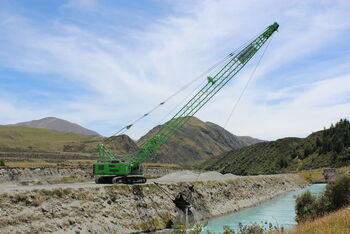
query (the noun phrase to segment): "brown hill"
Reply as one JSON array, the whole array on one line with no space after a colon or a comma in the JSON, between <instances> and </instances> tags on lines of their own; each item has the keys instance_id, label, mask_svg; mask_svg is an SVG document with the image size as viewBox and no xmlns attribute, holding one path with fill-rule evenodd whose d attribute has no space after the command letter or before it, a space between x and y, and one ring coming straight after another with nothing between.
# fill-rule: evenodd
<instances>
[{"instance_id":1,"label":"brown hill","mask_svg":"<svg viewBox=\"0 0 350 234\"><path fill-rule=\"evenodd\" d=\"M97 156L97 145L103 142L104 137L98 136L87 135L72 133L64 133L49 129L43 129L24 126L0 126L0 152L53 152L76 153L83 153L87 155ZM135 142L131 138L126 135L114 136L113 141L107 146L111 151L117 155L123 155L134 152L139 149Z\"/></svg>"},{"instance_id":2,"label":"brown hill","mask_svg":"<svg viewBox=\"0 0 350 234\"><path fill-rule=\"evenodd\" d=\"M50 129L55 130L61 132L68 132L86 135L99 135L97 132L87 129L77 124L61 119L54 117L47 117L42 119L29 121L27 122L23 122L15 124L12 125L15 126L27 126L35 128L39 128Z\"/></svg>"},{"instance_id":3,"label":"brown hill","mask_svg":"<svg viewBox=\"0 0 350 234\"><path fill-rule=\"evenodd\" d=\"M158 153L147 161L151 162L172 163L186 165L193 165L212 157L238 148L260 142L261 140L249 137L244 137L236 136L227 131L223 128L213 123L208 122L204 122L196 118L192 117L189 122L172 137L161 149ZM103 137L99 136L78 134L69 132L64 133L49 129L43 129L44 126L49 126L42 123L51 121L58 123L63 121L54 121L58 118L45 118L47 121L33 121L17 124L20 125L26 125L30 123L38 128L23 126L0 126L0 152L61 152L70 154L81 153L91 156L97 157L97 145L103 141ZM139 149L138 147L157 131L162 126L157 126L149 132L136 143L131 138L126 135L115 136L107 146L112 152L119 156L135 152Z\"/></svg>"},{"instance_id":4,"label":"brown hill","mask_svg":"<svg viewBox=\"0 0 350 234\"><path fill-rule=\"evenodd\" d=\"M192 165L204 160L231 150L263 141L253 138L236 136L227 131L223 128L211 122L204 122L194 117L192 117L186 125L182 128L172 137L168 141L149 161L153 162L174 163L185 165ZM140 145L156 133L161 126L157 126L150 131L138 141L138 145Z\"/></svg>"}]
</instances>

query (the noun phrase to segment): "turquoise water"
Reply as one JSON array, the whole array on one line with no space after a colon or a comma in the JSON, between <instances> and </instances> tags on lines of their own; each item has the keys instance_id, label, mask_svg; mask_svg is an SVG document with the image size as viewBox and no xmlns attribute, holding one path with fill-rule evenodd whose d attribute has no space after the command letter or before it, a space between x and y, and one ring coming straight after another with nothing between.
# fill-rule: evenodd
<instances>
[{"instance_id":1,"label":"turquoise water","mask_svg":"<svg viewBox=\"0 0 350 234\"><path fill-rule=\"evenodd\" d=\"M283 227L286 229L290 229L296 224L295 219L295 211L294 209L296 196L302 193L308 189L312 194L317 195L325 190L326 184L314 184L307 188L302 190L291 192L268 201L263 203L258 206L244 209L238 212L215 218L209 220L208 224L205 228L202 233L207 233L207 231L214 233L219 233L223 232L223 226L226 225L230 226L233 230L237 231L239 222L245 225L254 223L254 222L267 228L269 226L264 222L271 223L275 226Z\"/></svg>"}]
</instances>

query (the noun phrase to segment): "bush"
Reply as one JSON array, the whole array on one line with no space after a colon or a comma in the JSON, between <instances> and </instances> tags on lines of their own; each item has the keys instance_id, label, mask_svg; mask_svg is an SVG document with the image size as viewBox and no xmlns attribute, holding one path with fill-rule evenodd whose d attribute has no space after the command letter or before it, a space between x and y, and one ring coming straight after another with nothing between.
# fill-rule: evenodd
<instances>
[{"instance_id":1,"label":"bush","mask_svg":"<svg viewBox=\"0 0 350 234\"><path fill-rule=\"evenodd\" d=\"M303 222L309 220L313 220L319 217L321 217L331 212L338 210L343 207L350 205L350 175L345 175L337 178L334 184L328 184L324 193L319 197L312 196L309 190L297 198L295 207L296 213L296 220L298 223Z\"/></svg>"},{"instance_id":2,"label":"bush","mask_svg":"<svg viewBox=\"0 0 350 234\"><path fill-rule=\"evenodd\" d=\"M242 225L242 223L239 223L239 233L242 234L263 234L265 233L265 229L256 223L254 223L250 225Z\"/></svg>"},{"instance_id":3,"label":"bush","mask_svg":"<svg viewBox=\"0 0 350 234\"><path fill-rule=\"evenodd\" d=\"M350 175L338 177L335 182L336 183L327 185L327 189L325 193L325 196L329 199L330 203L330 209L334 211L339 209L343 207L344 206L350 205Z\"/></svg>"},{"instance_id":4,"label":"bush","mask_svg":"<svg viewBox=\"0 0 350 234\"><path fill-rule=\"evenodd\" d=\"M0 166L5 166L5 162L2 160L0 160Z\"/></svg>"},{"instance_id":5,"label":"bush","mask_svg":"<svg viewBox=\"0 0 350 234\"><path fill-rule=\"evenodd\" d=\"M314 196L313 197L309 191L307 191L304 193L296 199L296 208L295 206L296 214L296 221L299 222L315 217L315 211L314 207L315 205L316 199Z\"/></svg>"}]
</instances>

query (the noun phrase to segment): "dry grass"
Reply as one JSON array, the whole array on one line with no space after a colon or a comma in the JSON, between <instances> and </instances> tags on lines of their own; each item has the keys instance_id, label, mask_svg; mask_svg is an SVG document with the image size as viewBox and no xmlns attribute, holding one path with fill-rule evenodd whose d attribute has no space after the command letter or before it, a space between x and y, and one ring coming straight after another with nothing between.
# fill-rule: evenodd
<instances>
[{"instance_id":1,"label":"dry grass","mask_svg":"<svg viewBox=\"0 0 350 234\"><path fill-rule=\"evenodd\" d=\"M0 148L9 149L27 150L31 149L35 151L62 151L64 145L69 144L73 142L80 144L85 144L87 148L95 148L102 138L103 137L84 135L72 133L65 133L59 132L49 129L42 129L23 126L0 126L0 139L1 143Z\"/></svg>"},{"instance_id":2,"label":"dry grass","mask_svg":"<svg viewBox=\"0 0 350 234\"><path fill-rule=\"evenodd\" d=\"M324 183L326 182L323 175L323 169L317 169L315 170L310 170L299 172L298 174L310 183Z\"/></svg>"},{"instance_id":3,"label":"dry grass","mask_svg":"<svg viewBox=\"0 0 350 234\"><path fill-rule=\"evenodd\" d=\"M55 183L77 183L86 182L89 180L78 178L77 178L69 176L65 176L63 177L59 180L55 181Z\"/></svg>"},{"instance_id":4,"label":"dry grass","mask_svg":"<svg viewBox=\"0 0 350 234\"><path fill-rule=\"evenodd\" d=\"M318 168L320 169L304 170L306 171L297 172L298 176L299 175L311 183L324 183L326 182L323 175L323 168ZM350 173L350 166L345 166L347 167L336 168L336 170L339 172L337 173L348 174Z\"/></svg>"},{"instance_id":5,"label":"dry grass","mask_svg":"<svg viewBox=\"0 0 350 234\"><path fill-rule=\"evenodd\" d=\"M336 212L330 214L324 217L318 219L314 221L304 223L297 226L291 233L294 234L320 234L318 233L327 234L336 234L346 234L350 233L350 207L348 207L343 209Z\"/></svg>"}]
</instances>

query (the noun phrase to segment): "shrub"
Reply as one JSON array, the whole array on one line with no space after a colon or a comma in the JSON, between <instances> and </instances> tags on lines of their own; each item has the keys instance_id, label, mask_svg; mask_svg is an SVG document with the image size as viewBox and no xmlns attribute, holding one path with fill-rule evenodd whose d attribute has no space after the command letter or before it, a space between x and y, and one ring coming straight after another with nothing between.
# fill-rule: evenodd
<instances>
[{"instance_id":1,"label":"shrub","mask_svg":"<svg viewBox=\"0 0 350 234\"><path fill-rule=\"evenodd\" d=\"M0 166L5 166L5 164L4 160L0 160Z\"/></svg>"},{"instance_id":2,"label":"shrub","mask_svg":"<svg viewBox=\"0 0 350 234\"><path fill-rule=\"evenodd\" d=\"M313 151L312 147L309 145L307 145L304 150L304 153L302 159L303 159L309 156Z\"/></svg>"},{"instance_id":3,"label":"shrub","mask_svg":"<svg viewBox=\"0 0 350 234\"><path fill-rule=\"evenodd\" d=\"M345 175L336 179L335 183L327 185L327 189L325 193L325 196L329 199L330 203L330 209L334 211L339 209L343 207L344 206L350 205L350 177L349 175Z\"/></svg>"},{"instance_id":4,"label":"shrub","mask_svg":"<svg viewBox=\"0 0 350 234\"><path fill-rule=\"evenodd\" d=\"M296 199L296 208L295 206L296 214L296 221L299 222L300 222L315 216L315 212L314 208L316 199L314 196L313 197L309 191L307 191L304 193Z\"/></svg>"},{"instance_id":5,"label":"shrub","mask_svg":"<svg viewBox=\"0 0 350 234\"><path fill-rule=\"evenodd\" d=\"M350 205L350 175L345 175L337 178L334 184L328 184L325 192L321 196L317 198L307 191L297 198L295 207L296 213L296 220L298 223L324 216L325 215L331 212L338 210L343 207Z\"/></svg>"},{"instance_id":6,"label":"shrub","mask_svg":"<svg viewBox=\"0 0 350 234\"><path fill-rule=\"evenodd\" d=\"M281 157L278 161L277 163L280 168L284 168L288 167L288 160L283 157Z\"/></svg>"},{"instance_id":7,"label":"shrub","mask_svg":"<svg viewBox=\"0 0 350 234\"><path fill-rule=\"evenodd\" d=\"M265 229L256 223L254 223L250 225L242 225L242 223L239 223L239 233L244 234L263 234L265 233Z\"/></svg>"}]
</instances>

